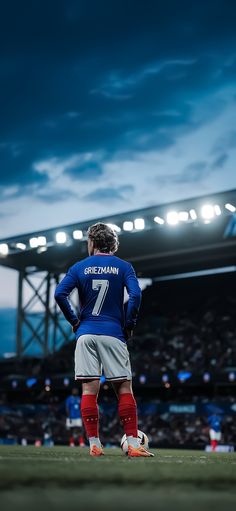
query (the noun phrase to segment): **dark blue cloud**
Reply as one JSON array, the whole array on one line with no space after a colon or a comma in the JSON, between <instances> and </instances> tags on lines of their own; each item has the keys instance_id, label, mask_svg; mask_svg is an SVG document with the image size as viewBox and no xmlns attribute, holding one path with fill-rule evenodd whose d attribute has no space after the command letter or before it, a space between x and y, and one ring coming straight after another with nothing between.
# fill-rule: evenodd
<instances>
[{"instance_id":1,"label":"dark blue cloud","mask_svg":"<svg viewBox=\"0 0 236 511\"><path fill-rule=\"evenodd\" d=\"M87 161L83 163L70 168L65 170L64 173L68 175L72 178L78 180L91 180L95 179L99 177L103 174L103 171L101 167L98 162L92 161Z\"/></svg>"},{"instance_id":2,"label":"dark blue cloud","mask_svg":"<svg viewBox=\"0 0 236 511\"><path fill-rule=\"evenodd\" d=\"M225 0L194 2L183 0L150 1L110 2L60 0L47 2L43 0L19 2L10 0L2 5L0 21L0 77L1 83L0 106L0 144L5 145L0 155L2 182L5 186L14 184L39 183L41 187L47 183L46 176L35 172L33 162L54 157L65 158L72 154L103 151L104 159L113 157L118 151L164 149L173 144L180 135L194 129L207 120L203 117L196 122L192 113L207 97L223 87L235 83L236 62L234 57L236 41L235 20L236 7L234 2ZM86 165L66 171L72 179L93 178L101 176L101 161L95 162L93 167ZM22 148L20 153L14 156L11 149L17 145ZM206 117L216 113L216 108L206 113Z\"/></svg>"},{"instance_id":3,"label":"dark blue cloud","mask_svg":"<svg viewBox=\"0 0 236 511\"><path fill-rule=\"evenodd\" d=\"M213 165L212 163L212 168L219 169L223 168L225 164L228 159L228 154L226 153L224 153L222 154L214 160Z\"/></svg>"},{"instance_id":4,"label":"dark blue cloud","mask_svg":"<svg viewBox=\"0 0 236 511\"><path fill-rule=\"evenodd\" d=\"M126 201L129 194L133 193L134 189L134 187L130 185L125 185L127 186L121 186L116 188L108 187L104 188L100 188L88 194L83 197L83 200L95 202L107 201L111 202L115 200L116 201Z\"/></svg>"}]
</instances>

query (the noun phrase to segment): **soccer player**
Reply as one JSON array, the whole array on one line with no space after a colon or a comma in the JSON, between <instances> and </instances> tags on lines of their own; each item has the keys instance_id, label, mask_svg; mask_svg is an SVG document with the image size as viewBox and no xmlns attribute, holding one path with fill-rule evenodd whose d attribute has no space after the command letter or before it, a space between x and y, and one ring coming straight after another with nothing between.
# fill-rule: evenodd
<instances>
[{"instance_id":1,"label":"soccer player","mask_svg":"<svg viewBox=\"0 0 236 511\"><path fill-rule=\"evenodd\" d=\"M211 444L211 449L213 452L217 450L216 449L218 445L218 443L221 439L221 423L222 419L219 415L215 414L211 414L213 415L208 416L208 422L210 427L209 429L209 433Z\"/></svg>"},{"instance_id":2,"label":"soccer player","mask_svg":"<svg viewBox=\"0 0 236 511\"><path fill-rule=\"evenodd\" d=\"M65 317L71 325L77 340L75 352L75 380L82 380L82 388L81 411L84 425L90 445L90 456L100 456L104 455L99 436L99 415L97 401L100 385L100 379L102 367L107 380L111 382L118 398L118 409L121 422L128 441L128 457L147 457L154 456L138 443L137 420L137 408L132 389L132 376L129 355L126 342L132 335L136 323L141 300L141 291L132 265L114 255L118 248L118 240L117 233L107 225L102 223L97 223L88 229L88 257L72 266L55 290L55 298ZM77 287L80 303L80 313L78 317L72 309L68 299L71 291ZM126 311L124 311L124 291L125 287L129 296Z\"/></svg>"},{"instance_id":3,"label":"soccer player","mask_svg":"<svg viewBox=\"0 0 236 511\"><path fill-rule=\"evenodd\" d=\"M81 401L78 392L78 388L73 388L71 395L67 397L66 402L66 412L67 416L66 423L67 428L70 429L71 434L69 444L73 448L75 445L75 440L79 439L79 443L80 447L84 447L84 439L82 433L82 422L80 408Z\"/></svg>"}]
</instances>

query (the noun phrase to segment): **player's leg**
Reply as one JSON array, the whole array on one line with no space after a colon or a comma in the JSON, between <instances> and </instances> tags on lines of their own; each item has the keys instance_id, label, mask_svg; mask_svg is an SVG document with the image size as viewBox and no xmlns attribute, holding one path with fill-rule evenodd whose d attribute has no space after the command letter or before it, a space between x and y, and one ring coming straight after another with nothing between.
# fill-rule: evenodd
<instances>
[{"instance_id":1,"label":"player's leg","mask_svg":"<svg viewBox=\"0 0 236 511\"><path fill-rule=\"evenodd\" d=\"M112 382L113 386L118 398L118 408L121 421L128 440L129 450L129 454L133 448L136 452L135 456L152 456L152 454L147 452L144 448L139 446L138 439L137 416L137 408L132 389L132 374L128 350L126 344L116 338L108 336L100 336L97 342L98 351L104 371L104 375L108 381Z\"/></svg>"},{"instance_id":2,"label":"player's leg","mask_svg":"<svg viewBox=\"0 0 236 511\"><path fill-rule=\"evenodd\" d=\"M155 456L144 448L145 447L140 446L138 439L138 427L137 408L136 401L133 394L132 385L132 380L116 381L114 380L112 383L113 387L118 398L118 408L120 419L124 429L127 438L128 448L128 457L150 457Z\"/></svg>"},{"instance_id":3,"label":"player's leg","mask_svg":"<svg viewBox=\"0 0 236 511\"><path fill-rule=\"evenodd\" d=\"M82 416L85 429L89 441L90 447L90 454L93 456L99 456L104 454L102 448L99 436L99 412L97 403L97 399L100 387L100 380L91 380L89 381L83 381L82 386L81 411Z\"/></svg>"},{"instance_id":4,"label":"player's leg","mask_svg":"<svg viewBox=\"0 0 236 511\"><path fill-rule=\"evenodd\" d=\"M74 429L73 426L70 430L69 446L71 447L75 447L75 438Z\"/></svg>"},{"instance_id":5,"label":"player's leg","mask_svg":"<svg viewBox=\"0 0 236 511\"><path fill-rule=\"evenodd\" d=\"M101 363L94 340L94 336L90 335L83 335L77 339L75 354L75 379L82 381L81 413L85 430L90 444L90 455L102 455L103 453L99 437L99 417L97 401L100 385L101 367Z\"/></svg>"},{"instance_id":6,"label":"player's leg","mask_svg":"<svg viewBox=\"0 0 236 511\"><path fill-rule=\"evenodd\" d=\"M85 447L83 434L82 427L82 421L81 419L77 419L76 422L77 424L73 431L73 434L74 442L81 447ZM79 422L81 422L81 425L79 425Z\"/></svg>"},{"instance_id":7,"label":"player's leg","mask_svg":"<svg viewBox=\"0 0 236 511\"><path fill-rule=\"evenodd\" d=\"M211 443L211 450L214 452L216 449L218 443L216 439L216 432L211 428L209 432L210 439Z\"/></svg>"},{"instance_id":8,"label":"player's leg","mask_svg":"<svg viewBox=\"0 0 236 511\"><path fill-rule=\"evenodd\" d=\"M137 408L136 402L132 390L132 384L131 380L117 381L113 380L112 385L118 399L118 411L121 423L124 429L124 431L127 437L128 444L134 447L139 447L138 438L138 431Z\"/></svg>"}]
</instances>

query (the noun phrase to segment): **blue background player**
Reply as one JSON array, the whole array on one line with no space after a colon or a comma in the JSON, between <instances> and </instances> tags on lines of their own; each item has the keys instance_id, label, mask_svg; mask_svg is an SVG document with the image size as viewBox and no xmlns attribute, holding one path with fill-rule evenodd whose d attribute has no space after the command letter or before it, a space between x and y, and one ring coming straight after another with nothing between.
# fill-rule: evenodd
<instances>
[{"instance_id":1,"label":"blue background player","mask_svg":"<svg viewBox=\"0 0 236 511\"><path fill-rule=\"evenodd\" d=\"M211 414L213 415L208 416L208 423L210 427L209 430L209 434L211 443L211 447L212 451L215 451L217 447L218 443L221 439L222 435L221 434L221 427L222 417L216 414Z\"/></svg>"},{"instance_id":2,"label":"blue background player","mask_svg":"<svg viewBox=\"0 0 236 511\"><path fill-rule=\"evenodd\" d=\"M78 389L73 387L71 395L67 397L66 402L66 412L67 416L66 423L66 427L70 430L71 436L70 434L69 445L74 448L76 441L82 447L84 447L84 438L82 432L82 421L80 408L81 400L78 394Z\"/></svg>"}]
</instances>

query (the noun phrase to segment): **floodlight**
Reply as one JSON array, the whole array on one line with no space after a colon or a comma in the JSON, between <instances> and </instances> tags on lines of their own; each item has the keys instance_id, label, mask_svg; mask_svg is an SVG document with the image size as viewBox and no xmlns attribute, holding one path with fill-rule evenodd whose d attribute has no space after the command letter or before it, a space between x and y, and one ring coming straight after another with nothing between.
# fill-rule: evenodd
<instances>
[{"instance_id":1,"label":"floodlight","mask_svg":"<svg viewBox=\"0 0 236 511\"><path fill-rule=\"evenodd\" d=\"M34 237L30 239L29 242L31 248L37 248L39 246L38 239L37 237Z\"/></svg>"},{"instance_id":2,"label":"floodlight","mask_svg":"<svg viewBox=\"0 0 236 511\"><path fill-rule=\"evenodd\" d=\"M75 240L79 240L83 238L83 231L79 230L74 230L73 233L73 237Z\"/></svg>"},{"instance_id":3,"label":"floodlight","mask_svg":"<svg viewBox=\"0 0 236 511\"><path fill-rule=\"evenodd\" d=\"M159 217L160 216L156 216L155 215L154 220L157 224L162 225L165 223L163 218Z\"/></svg>"},{"instance_id":4,"label":"floodlight","mask_svg":"<svg viewBox=\"0 0 236 511\"><path fill-rule=\"evenodd\" d=\"M235 373L234 372L230 372L228 375L229 382L230 380L231 382L235 381Z\"/></svg>"},{"instance_id":5,"label":"floodlight","mask_svg":"<svg viewBox=\"0 0 236 511\"><path fill-rule=\"evenodd\" d=\"M38 239L38 246L45 246L47 241L46 242L46 237L44 236L39 236Z\"/></svg>"},{"instance_id":6,"label":"floodlight","mask_svg":"<svg viewBox=\"0 0 236 511\"><path fill-rule=\"evenodd\" d=\"M41 246L37 249L37 253L39 254L43 253L47 251L47 247L45 246Z\"/></svg>"},{"instance_id":7,"label":"floodlight","mask_svg":"<svg viewBox=\"0 0 236 511\"><path fill-rule=\"evenodd\" d=\"M167 213L167 223L171 225L175 225L178 224L179 219L178 214L176 211L171 211Z\"/></svg>"},{"instance_id":8,"label":"floodlight","mask_svg":"<svg viewBox=\"0 0 236 511\"><path fill-rule=\"evenodd\" d=\"M9 251L8 245L6 243L2 243L1 245L0 243L0 255L3 256L7 256Z\"/></svg>"},{"instance_id":9,"label":"floodlight","mask_svg":"<svg viewBox=\"0 0 236 511\"><path fill-rule=\"evenodd\" d=\"M26 248L26 244L19 242L20 243L16 243L16 248L21 250L25 250Z\"/></svg>"},{"instance_id":10,"label":"floodlight","mask_svg":"<svg viewBox=\"0 0 236 511\"><path fill-rule=\"evenodd\" d=\"M219 216L221 215L221 210L220 206L216 204L215 206L214 204L214 210L216 215Z\"/></svg>"},{"instance_id":11,"label":"floodlight","mask_svg":"<svg viewBox=\"0 0 236 511\"><path fill-rule=\"evenodd\" d=\"M182 211L178 213L178 217L179 221L183 221L184 222L188 221L189 215L190 214L186 211Z\"/></svg>"},{"instance_id":12,"label":"floodlight","mask_svg":"<svg viewBox=\"0 0 236 511\"><path fill-rule=\"evenodd\" d=\"M202 217L206 220L210 220L213 219L215 213L214 210L213 206L209 204L207 204L203 206L201 210Z\"/></svg>"},{"instance_id":13,"label":"floodlight","mask_svg":"<svg viewBox=\"0 0 236 511\"><path fill-rule=\"evenodd\" d=\"M235 212L236 210L235 206L231 205L233 204L228 203L226 205L225 203L225 208L231 212Z\"/></svg>"},{"instance_id":14,"label":"floodlight","mask_svg":"<svg viewBox=\"0 0 236 511\"><path fill-rule=\"evenodd\" d=\"M169 378L168 374L163 374L162 377L162 381L163 383L167 383L169 380Z\"/></svg>"},{"instance_id":15,"label":"floodlight","mask_svg":"<svg viewBox=\"0 0 236 511\"><path fill-rule=\"evenodd\" d=\"M121 232L121 228L115 224L109 223L106 225L112 229L117 232Z\"/></svg>"},{"instance_id":16,"label":"floodlight","mask_svg":"<svg viewBox=\"0 0 236 511\"><path fill-rule=\"evenodd\" d=\"M123 224L123 230L126 231L132 231L134 227L133 224L133 222L131 221L125 221Z\"/></svg>"},{"instance_id":17,"label":"floodlight","mask_svg":"<svg viewBox=\"0 0 236 511\"><path fill-rule=\"evenodd\" d=\"M145 227L145 223L144 219L140 218L138 218L134 220L134 225L135 229L139 230L143 230Z\"/></svg>"},{"instance_id":18,"label":"floodlight","mask_svg":"<svg viewBox=\"0 0 236 511\"><path fill-rule=\"evenodd\" d=\"M56 241L58 244L62 244L66 243L67 237L66 233L62 231L60 231L56 233Z\"/></svg>"},{"instance_id":19,"label":"floodlight","mask_svg":"<svg viewBox=\"0 0 236 511\"><path fill-rule=\"evenodd\" d=\"M196 209L191 209L189 212L190 216L192 220L196 220L197 218L197 214L195 210Z\"/></svg>"},{"instance_id":20,"label":"floodlight","mask_svg":"<svg viewBox=\"0 0 236 511\"><path fill-rule=\"evenodd\" d=\"M146 375L140 375L139 380L139 381L141 384L145 384L146 382Z\"/></svg>"}]
</instances>

